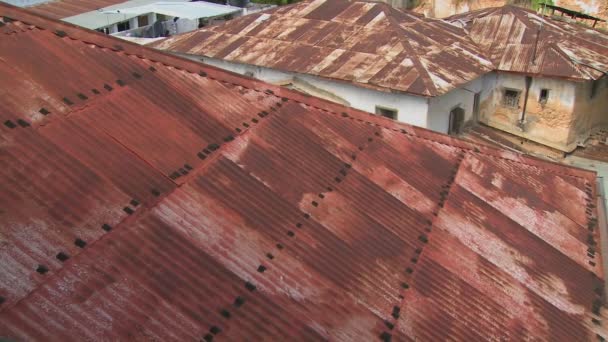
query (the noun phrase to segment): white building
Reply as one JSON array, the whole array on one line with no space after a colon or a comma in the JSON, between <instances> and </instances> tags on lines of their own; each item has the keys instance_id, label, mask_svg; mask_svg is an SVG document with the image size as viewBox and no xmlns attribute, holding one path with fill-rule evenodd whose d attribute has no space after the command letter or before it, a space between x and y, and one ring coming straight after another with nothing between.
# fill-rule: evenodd
<instances>
[{"instance_id":1,"label":"white building","mask_svg":"<svg viewBox=\"0 0 608 342\"><path fill-rule=\"evenodd\" d=\"M83 27L110 34L122 33L117 36L155 37L172 35L192 31L207 25L217 19L224 21L243 15L243 8L204 2L192 2L181 0L158 1L154 0L132 0L115 5L65 18L63 20Z\"/></svg>"},{"instance_id":2,"label":"white building","mask_svg":"<svg viewBox=\"0 0 608 342\"><path fill-rule=\"evenodd\" d=\"M43 2L31 0L18 3L22 6L27 6L30 11L52 18L62 20L86 28L126 38L149 38L173 35L191 31L209 25L222 22L250 12L251 5L244 8L202 1L177 0L47 0ZM259 9L254 6L253 11Z\"/></svg>"},{"instance_id":3,"label":"white building","mask_svg":"<svg viewBox=\"0 0 608 342\"><path fill-rule=\"evenodd\" d=\"M339 0L317 0L303 2L266 13L259 13L235 19L228 23L173 37L153 44L156 48L168 50L189 58L263 80L291 87L304 92L363 110L445 133L459 131L464 123L474 118L482 88L481 76L493 70L491 62L475 53L476 48L467 37L464 30L439 20L427 19L395 9L385 3Z\"/></svg>"}]
</instances>

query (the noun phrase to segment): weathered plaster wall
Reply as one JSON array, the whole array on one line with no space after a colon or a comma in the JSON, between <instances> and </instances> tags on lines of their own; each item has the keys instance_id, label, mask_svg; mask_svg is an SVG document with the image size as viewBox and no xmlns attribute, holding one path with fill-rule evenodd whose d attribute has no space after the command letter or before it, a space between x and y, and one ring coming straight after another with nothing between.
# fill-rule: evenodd
<instances>
[{"instance_id":1,"label":"weathered plaster wall","mask_svg":"<svg viewBox=\"0 0 608 342\"><path fill-rule=\"evenodd\" d=\"M437 18L444 18L458 13L462 13L479 9L493 7L501 7L509 2L506 0L423 0L431 3L430 10L426 14L429 16Z\"/></svg>"},{"instance_id":2,"label":"weathered plaster wall","mask_svg":"<svg viewBox=\"0 0 608 342\"><path fill-rule=\"evenodd\" d=\"M473 120L474 102L475 93L481 92L483 87L483 78L479 78L468 83L441 96L430 99L428 113L428 128L438 132L448 133L449 117L451 110L457 107L463 108L465 112L465 116L464 120L465 124Z\"/></svg>"},{"instance_id":3,"label":"weathered plaster wall","mask_svg":"<svg viewBox=\"0 0 608 342\"><path fill-rule=\"evenodd\" d=\"M293 81L298 82L303 82L315 88L314 95L375 114L375 106L399 110L397 120L422 127L427 127L428 98L400 93L391 93L358 87L348 83L329 80L314 76L280 71L262 67L225 61L217 59L190 55L181 55L187 58L241 74L246 75L275 84L285 84Z\"/></svg>"},{"instance_id":4,"label":"weathered plaster wall","mask_svg":"<svg viewBox=\"0 0 608 342\"><path fill-rule=\"evenodd\" d=\"M594 131L604 128L608 128L608 75L597 81L595 96L591 97L591 91L593 82L584 82L576 84L576 96L574 106L574 113L575 113L573 129L571 133L570 140L580 144L584 143Z\"/></svg>"},{"instance_id":5,"label":"weathered plaster wall","mask_svg":"<svg viewBox=\"0 0 608 342\"><path fill-rule=\"evenodd\" d=\"M484 86L489 93L481 100L480 121L488 125L545 145L567 152L572 151L578 143L571 133L571 129L575 124L575 101L578 83L566 80L547 78L534 78L530 88L524 124L521 128L518 123L522 115L525 93L525 76L521 75L501 73L493 73L485 76ZM503 105L503 95L505 88L514 89L521 91L518 108L510 108ZM549 96L547 102L543 105L539 100L541 89L549 89Z\"/></svg>"},{"instance_id":6,"label":"weathered plaster wall","mask_svg":"<svg viewBox=\"0 0 608 342\"><path fill-rule=\"evenodd\" d=\"M409 3L414 5L413 11L423 14L428 17L443 18L456 14L463 13L484 8L497 7L503 6L508 4L517 3L511 0L418 0ZM566 8L584 13L604 19L608 18L608 0L553 0L554 5ZM604 22L599 22L596 27L603 28L608 28L608 24ZM526 4L520 1L520 5L528 7L531 5L531 0ZM391 4L393 0L382 0ZM593 24L589 20L587 24Z\"/></svg>"}]
</instances>

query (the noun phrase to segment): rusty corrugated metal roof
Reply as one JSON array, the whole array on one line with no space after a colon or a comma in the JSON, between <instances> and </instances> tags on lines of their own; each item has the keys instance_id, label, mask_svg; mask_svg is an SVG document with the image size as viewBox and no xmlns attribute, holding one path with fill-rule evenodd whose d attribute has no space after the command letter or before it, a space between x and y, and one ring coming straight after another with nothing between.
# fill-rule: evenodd
<instances>
[{"instance_id":1,"label":"rusty corrugated metal roof","mask_svg":"<svg viewBox=\"0 0 608 342\"><path fill-rule=\"evenodd\" d=\"M119 339L196 340L413 340L532 339L574 341L591 339L602 327L591 322L599 314L604 278L598 241L595 174L497 149L473 145L457 139L362 112L62 23L49 20L0 4L0 166L0 336L18 340L115 340Z\"/></svg>"},{"instance_id":2,"label":"rusty corrugated metal roof","mask_svg":"<svg viewBox=\"0 0 608 342\"><path fill-rule=\"evenodd\" d=\"M472 40L480 46L481 52L492 60L498 70L525 73L553 77L562 77L574 79L598 79L608 72L608 35L600 31L577 24L542 16L530 10L516 6L509 5L502 7L485 9L457 15L445 19L452 22L463 24ZM542 30L538 33L542 22Z\"/></svg>"},{"instance_id":3,"label":"rusty corrugated metal roof","mask_svg":"<svg viewBox=\"0 0 608 342\"><path fill-rule=\"evenodd\" d=\"M109 6L119 4L124 2L127 0L53 0L48 2L29 7L27 9L35 13L54 19L61 19L99 9Z\"/></svg>"},{"instance_id":4,"label":"rusty corrugated metal roof","mask_svg":"<svg viewBox=\"0 0 608 342\"><path fill-rule=\"evenodd\" d=\"M426 96L440 95L491 70L491 63L475 53L476 47L467 39L464 31L439 20L426 19L393 8L385 3L362 1L336 0L312 0L234 19L223 24L172 37L151 45L159 49L204 56L305 74L310 74L386 91L400 91Z\"/></svg>"}]
</instances>

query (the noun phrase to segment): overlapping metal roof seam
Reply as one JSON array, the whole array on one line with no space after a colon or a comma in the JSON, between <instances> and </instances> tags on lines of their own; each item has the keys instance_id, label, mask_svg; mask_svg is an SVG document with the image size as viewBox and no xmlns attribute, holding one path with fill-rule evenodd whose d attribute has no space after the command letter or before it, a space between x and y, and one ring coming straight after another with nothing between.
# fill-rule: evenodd
<instances>
[{"instance_id":1,"label":"overlapping metal roof seam","mask_svg":"<svg viewBox=\"0 0 608 342\"><path fill-rule=\"evenodd\" d=\"M318 207L323 205L324 193L329 193L335 191L346 178L357 159L357 155L365 150L374 140L374 136L379 138L380 134L378 130L374 135L367 138L367 142L358 147L358 151L353 151L351 158L353 164L349 163L345 163L341 169L336 174L333 180L327 180L328 185L323 193L319 193L315 199L311 201L312 207ZM263 274L267 271L272 271L273 260L289 247L288 243L283 243L277 239L273 249L263 253L267 263L262 263L257 267L256 271ZM293 223L291 227L285 229L285 234L289 240L296 239L299 231L306 229L307 221L315 218L310 211L302 211L301 219ZM213 336L218 335L222 331L216 327L212 327L209 332L203 339L209 342L213 340ZM236 309L246 303L244 295L239 295L232 304ZM245 287L248 291L253 292L256 290L256 284L247 280ZM229 309L222 309L221 314L224 318L229 319L231 315Z\"/></svg>"},{"instance_id":2,"label":"overlapping metal roof seam","mask_svg":"<svg viewBox=\"0 0 608 342\"><path fill-rule=\"evenodd\" d=\"M143 162L147 164L161 175L177 185L171 192L154 195L158 198L153 203L146 207L134 208L140 205L136 199L132 199L130 203L133 207L126 205L123 209L128 215L113 227L105 223L101 227L109 233L90 243L83 240L78 240L83 252L70 256L66 264L84 253L85 249L104 239L109 239L111 234L122 225L127 225L154 207L170 194L187 182L175 183L178 178L186 176L194 176L196 172L201 170L208 166L213 159L218 157L221 150L227 143L232 141L236 138L231 135L224 138L224 142L211 143L202 149L197 155L199 159L203 160L207 159L207 163L203 163L195 168L184 167L168 175L164 174L144 158L140 156L109 133L105 132L108 136ZM250 123L243 123L243 128L236 128L236 137L244 135L271 113L265 111L257 113L257 117L252 117ZM54 277L59 276L65 268L61 268L36 286L28 295L21 298L10 305L0 306L0 312L8 310L33 294L47 283ZM75 105L67 96L61 100L73 109L65 114L68 116L73 115L87 107L87 103ZM280 98L270 90L263 92L278 99L274 106L281 107L281 102L289 101L286 97ZM100 45L94 44L95 48L108 49L116 53L124 53L120 48L107 48ZM194 72L186 70L163 63L157 62L163 66L194 74ZM66 38L76 40L63 32L55 35L60 39ZM117 79L116 84L121 87L129 85L123 79ZM140 74L133 72L133 78L138 81L144 77ZM41 128L59 120L50 120L40 124ZM247 283L246 288L251 291L255 289L254 285ZM22 126L35 129L30 123L26 122ZM237 85L224 80L216 80L226 84ZM199 77L209 77L203 72L199 72ZM236 304L240 301L235 300L235 308L243 304ZM270 107L271 111L277 111L276 107ZM154 67L150 67L149 71L155 72ZM142 56L135 55L139 58L146 59ZM113 88L105 90L111 92ZM89 99L80 97L85 101ZM259 90L253 89L253 91L260 92ZM134 54L125 53L128 56ZM215 80L212 76L208 78ZM85 44L90 43L80 41Z\"/></svg>"},{"instance_id":3,"label":"overlapping metal roof seam","mask_svg":"<svg viewBox=\"0 0 608 342\"><path fill-rule=\"evenodd\" d=\"M106 47L98 44L85 41L77 38L71 37L66 33L61 31L55 31L56 35L60 38L68 38L74 40L78 40L85 44L91 44L97 47L110 50L117 53L123 53L128 56L135 56L141 59L148 60L154 63L160 63L164 66L174 68L178 70L187 72L191 74L196 74L196 72L190 70L186 70L181 67L171 65L163 62L159 62L139 54L130 53L123 50L122 46L118 45L111 47ZM246 85L234 83L229 81L208 76L205 72L202 71L197 74L202 77L208 77L212 80L216 80L225 84L229 84L235 86L239 86L258 92L261 90L250 88ZM429 138L413 134L402 128L402 133L410 134L414 137L448 146L455 146L453 145ZM460 148L476 152L483 152L471 144L463 141L459 141L466 146L457 146ZM327 109L305 103L301 101L293 100L297 103L310 106L323 112L329 112ZM521 161L503 157L491 155L493 157L521 163L531 166L534 166ZM580 176L563 173L555 172L552 170L554 173L566 176L581 178ZM264 93L277 97L272 90L268 89ZM386 126L382 126L383 128L396 131L397 129ZM286 94L291 94L292 91L286 89ZM373 114L361 112L362 114L373 115ZM280 99L284 101L288 98L284 97ZM121 80L115 81L120 85ZM356 120L362 122L365 120L359 119ZM360 112L353 109L352 112ZM368 125L373 122L367 121ZM484 148L487 150L493 150L489 148ZM332 112L330 113L337 114L336 112ZM45 30L43 27L39 29ZM531 158L527 156L524 158ZM32 25L27 23L23 24Z\"/></svg>"},{"instance_id":4,"label":"overlapping metal roof seam","mask_svg":"<svg viewBox=\"0 0 608 342\"><path fill-rule=\"evenodd\" d=\"M90 44L100 48L105 49L118 53L123 53L128 56L135 56L144 60L149 60L154 63L159 63L167 67L171 67L181 71L185 71L191 74L197 74L194 71L185 69L179 66L171 65L165 62L160 62L142 55L125 51L121 45L115 45L112 47L103 46L97 43L88 41L73 37L62 31L56 30L54 33L60 38L67 38L73 40L77 40L85 44ZM258 89L251 88L246 85L232 82L222 79L217 79L208 75L203 71L199 71L198 76L207 77L212 80L216 80L226 84L243 87L260 93ZM477 152L491 151L496 149L486 148L483 151L469 143L462 141L458 141L461 148ZM450 144L415 134L410 133L403 128L400 129L404 132L418 138L448 146L455 146ZM328 112L328 110L317 106L308 104L302 101L293 100L300 104L310 106L323 112ZM491 155L494 157L525 164L531 166L535 166L518 160L512 159L501 156ZM361 112L355 109L349 108L350 112L355 112L370 116L373 116L373 114ZM293 94L294 91L287 89L281 89L284 94ZM557 172L550 170L555 173L566 176L576 177L580 176ZM270 95L277 97L271 89L264 91ZM387 126L383 126L383 128L396 131L398 129ZM46 29L24 22L24 24L33 26L42 30ZM224 73L230 74L231 73L220 69L215 69ZM525 155L524 159L535 159ZM5 16L9 22L14 20ZM283 96L282 100L284 101L288 98ZM123 42L127 44L133 44L129 42ZM362 122L365 120L359 119L357 120ZM400 125L395 122L388 122L395 124ZM373 122L367 121L368 125ZM383 119L381 118L373 117L376 119ZM117 80L117 85L119 81L122 82L121 80ZM321 99L322 102L328 102ZM384 123L389 120L383 120ZM401 126L410 126L401 124ZM552 164L559 165L556 162ZM433 134L430 130L428 133ZM214 69L213 67L205 66ZM305 97L309 97L307 94ZM542 161L545 163L548 161Z\"/></svg>"},{"instance_id":5,"label":"overlapping metal roof seam","mask_svg":"<svg viewBox=\"0 0 608 342\"><path fill-rule=\"evenodd\" d=\"M93 246L103 240L110 239L113 232L116 232L121 225L128 225L130 221L134 221L152 208L165 197L172 193L175 189L170 192L156 195L157 198L153 205L147 207L134 199L133 199L121 209L128 214L119 223L112 226L106 223L102 224L100 228L106 232L102 237L91 242L78 238L77 237L74 243L80 248L80 252L76 254L68 255L66 259L63 263L64 266L59 269L54 271L52 275L47 277L33 288L27 295L20 298L9 305L0 306L0 312L7 311L41 290L44 286L46 284L52 281L55 277L59 277L66 269L66 266L86 254L86 251ZM41 265L40 266L45 267L45 265Z\"/></svg>"},{"instance_id":6,"label":"overlapping metal roof seam","mask_svg":"<svg viewBox=\"0 0 608 342\"><path fill-rule=\"evenodd\" d=\"M596 206L594 198L595 198L594 189L590 182L586 181L585 184L585 199L586 205L585 214L587 221L587 228L589 232L586 243L588 247L587 252L589 266L590 265L595 267L597 263L595 260L596 250L601 242L595 240L596 233L596 228L598 228L598 208ZM594 302L593 312L594 313L600 309L595 307L597 302ZM601 305L601 301L599 301L599 305ZM597 231L599 233L599 228Z\"/></svg>"},{"instance_id":7,"label":"overlapping metal roof seam","mask_svg":"<svg viewBox=\"0 0 608 342\"><path fill-rule=\"evenodd\" d=\"M432 242L433 223L439 214L448 198L450 191L463 160L468 151L462 149L458 154L455 164L450 172L450 176L444 185L441 186L440 198L437 209L432 212L433 218L427 222L427 227L424 229L426 233L422 233L418 236L418 240L422 243L421 247L417 248L409 261L408 265L404 271L406 278L401 285L399 293L400 302L395 305L391 313L392 321L384 321L388 330L383 332L379 337L386 342L390 342L392 338L392 330L399 325L401 314L401 310L405 300L405 292L409 290L414 276L417 270L416 266L420 260L424 257L425 246Z\"/></svg>"}]
</instances>

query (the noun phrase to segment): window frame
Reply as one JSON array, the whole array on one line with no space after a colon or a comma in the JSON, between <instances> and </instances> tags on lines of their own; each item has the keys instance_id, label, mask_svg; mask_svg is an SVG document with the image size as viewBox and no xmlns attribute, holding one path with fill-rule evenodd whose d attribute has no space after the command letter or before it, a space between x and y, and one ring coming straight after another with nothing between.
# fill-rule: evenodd
<instances>
[{"instance_id":1,"label":"window frame","mask_svg":"<svg viewBox=\"0 0 608 342\"><path fill-rule=\"evenodd\" d=\"M516 109L519 108L519 102L521 97L522 91L517 89L504 87L502 93L502 97L501 104L503 107ZM515 100L516 101L508 100L507 99L507 92L514 92L516 93Z\"/></svg>"},{"instance_id":2,"label":"window frame","mask_svg":"<svg viewBox=\"0 0 608 342\"><path fill-rule=\"evenodd\" d=\"M130 21L128 20L124 21L123 21L116 24L117 30L117 32L122 32L127 31L131 29L130 25ZM123 26L127 28L122 30L120 30L121 25L125 25Z\"/></svg>"},{"instance_id":3,"label":"window frame","mask_svg":"<svg viewBox=\"0 0 608 342\"><path fill-rule=\"evenodd\" d=\"M394 108L377 105L375 107L375 113L380 116L394 120L398 120L398 110ZM391 116L384 115L389 112L393 113L392 114Z\"/></svg>"},{"instance_id":4,"label":"window frame","mask_svg":"<svg viewBox=\"0 0 608 342\"><path fill-rule=\"evenodd\" d=\"M541 88L539 95L539 99L538 100L540 104L547 104L549 99L550 93L550 89L548 88ZM543 99L543 92L545 92L546 93Z\"/></svg>"}]
</instances>

